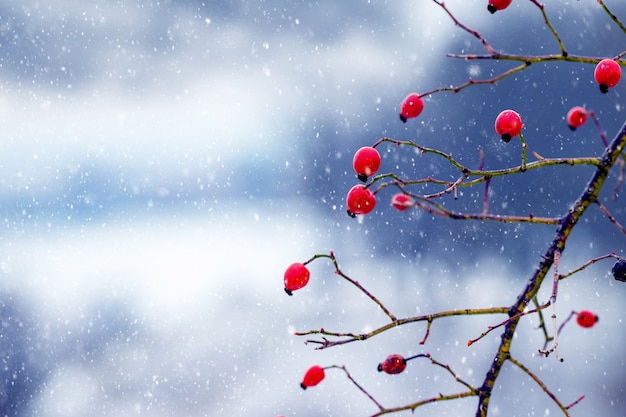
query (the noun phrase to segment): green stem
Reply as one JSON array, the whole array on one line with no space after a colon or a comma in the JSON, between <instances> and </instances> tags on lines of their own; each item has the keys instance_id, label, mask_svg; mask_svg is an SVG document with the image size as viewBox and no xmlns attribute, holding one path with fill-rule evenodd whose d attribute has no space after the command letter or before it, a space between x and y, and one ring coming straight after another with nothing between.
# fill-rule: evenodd
<instances>
[{"instance_id":1,"label":"green stem","mask_svg":"<svg viewBox=\"0 0 626 417\"><path fill-rule=\"evenodd\" d=\"M520 169L522 172L526 171L527 167L527 149L528 147L524 139L522 134L520 133L519 137L521 141L522 145L521 167Z\"/></svg>"}]
</instances>

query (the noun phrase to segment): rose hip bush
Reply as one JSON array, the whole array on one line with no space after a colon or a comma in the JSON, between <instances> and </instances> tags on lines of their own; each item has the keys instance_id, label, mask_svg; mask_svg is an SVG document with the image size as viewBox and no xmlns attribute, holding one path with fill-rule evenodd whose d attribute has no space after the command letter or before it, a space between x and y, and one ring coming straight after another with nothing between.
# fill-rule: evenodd
<instances>
[{"instance_id":1,"label":"rose hip bush","mask_svg":"<svg viewBox=\"0 0 626 417\"><path fill-rule=\"evenodd\" d=\"M364 146L354 150L353 171L360 183L347 190L344 206L348 215L366 221L385 205L394 208L397 215L419 212L431 221L475 223L478 230L491 223L520 225L520 229L550 226L554 232L537 252L532 269L517 290L517 295L500 306L464 307L468 300L454 300L455 308L434 309L414 315L397 315L387 296L368 290L368 277L358 278L345 272L333 251L319 253L290 266L285 273L284 286L288 294L309 284L309 272L304 265L323 260L330 264L336 280L344 281L360 293L359 303L366 301L387 320L377 327L360 332L322 327L295 332L317 350L338 349L347 344L366 343L410 324L422 323L421 329L403 333L415 351L404 353L387 352L385 359L372 364L372 374L358 378L349 371L350 364L324 366L301 364L295 374L304 373L301 388L315 387L340 383L326 374L330 370L344 375L372 406L372 416L413 411L440 403L458 400L468 407L466 415L514 415L514 410L501 410L492 407L492 397L499 395L499 383L512 381L505 374L515 370L514 378L535 384L535 393L550 398L552 408L540 414L576 415L577 407L592 389L581 378L580 393L563 392L537 364L520 359L524 350L531 350L537 362L555 358L558 364L565 362L558 347L574 332L603 332L599 315L588 305L568 305L567 286L593 265L604 265L604 276L612 275L611 285L619 285L626 280L626 261L618 254L626 241L623 214L618 202L626 169L626 123L617 131L605 133L601 120L593 110L582 103L557 111L551 108L526 109L526 113L503 103L498 112L474 122L483 125L481 140L498 144L477 150L478 156L471 165L445 140L437 147L423 145L418 137L387 137L382 134ZM620 78L626 52L616 45L612 56L586 55L570 52L553 22L561 19L551 12L552 5L529 0L522 3L535 9L535 16L547 35L552 38L556 51L542 55L501 51L476 28L464 23L463 16L455 12L455 3L432 0L433 9L443 13L453 26L481 45L485 53L449 53L450 65L467 61L505 63L505 67L484 78L472 78L454 85L440 79L440 86L406 95L396 103L401 123L405 125L425 123L430 103L440 94L465 94L472 90L515 81L517 94L533 87L533 78L541 75L529 69L541 65L547 72L554 61L592 69L575 75L597 85L595 92L608 100L615 100L624 94ZM543 210L550 214L536 214L525 205L503 208L493 196L494 184L538 172L539 181L531 186L535 202L550 203L550 197L541 196L541 189L559 176L567 178L572 168L586 168L586 180L575 186L577 194L565 209ZM456 348L457 355L465 357L478 344L489 344L489 360L480 362L472 375L461 374L447 363L451 358L438 357L439 346L429 343L437 327L452 319L469 319L475 317L489 317L482 331L473 335ZM562 266L567 255L566 244L579 224L589 221L608 222L620 236L610 253L586 252L584 261L566 271ZM575 140L560 148L560 155L546 155L537 151L538 144L535 140L537 114L550 118L552 126L568 127L571 133L591 121L596 129L585 128L585 138L599 145L594 155L578 155ZM400 378L414 371L414 378L428 378L433 381L431 392L416 392L413 399L398 398L395 406L384 405L377 395L376 373ZM413 177L401 168L392 156L403 152L430 156L448 167L447 176L437 171ZM626 38L623 16L617 15L604 1L598 1L594 10ZM516 2L489 0L482 11L493 15L493 26L498 24L497 16L516 12ZM487 168L488 161L494 160L493 149L518 156L515 161L497 169ZM518 325L532 321L536 335L529 346L516 339ZM436 382L442 375L454 381L458 389L451 392L438 390ZM346 286L342 285L328 294L350 309L341 292ZM312 274L309 286L330 279ZM456 200L468 200L467 195L473 196L460 211L456 209ZM423 364L435 365L436 377ZM570 313L563 320L561 308L567 308ZM570 98L563 94L559 101L568 102ZM622 111L622 104L615 104L616 111ZM427 279L438 279L437 271ZM507 27L501 26L501 32L507 35ZM600 242L603 236L592 236ZM302 297L309 295L303 288ZM514 195L520 190L508 190Z\"/></svg>"}]
</instances>

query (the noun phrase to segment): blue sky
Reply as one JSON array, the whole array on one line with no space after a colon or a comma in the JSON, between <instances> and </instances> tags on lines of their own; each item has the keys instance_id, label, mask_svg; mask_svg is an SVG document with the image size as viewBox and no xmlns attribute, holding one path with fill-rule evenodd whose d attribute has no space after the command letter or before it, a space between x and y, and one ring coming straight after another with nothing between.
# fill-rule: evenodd
<instances>
[{"instance_id":1,"label":"blue sky","mask_svg":"<svg viewBox=\"0 0 626 417\"><path fill-rule=\"evenodd\" d=\"M414 353L422 348L451 363L465 378L480 381L498 335L467 350L464 344L500 318L475 318L436 323L428 347L417 346L423 326L407 327L370 342L317 352L290 333L325 326L339 330L362 331L380 325L386 318L352 288L338 281L325 260L312 264L312 285L290 298L282 292L282 273L288 264L334 249L344 269L405 316L449 309L511 303L533 269L553 232L551 228L452 222L415 213L399 215L381 198L375 214L354 220L345 215L344 194L356 181L350 166L353 151L384 136L413 140L461 156L469 165L477 163L478 147L485 150L489 168L518 162L519 148L505 146L493 135L493 119L502 107L516 107L524 115L528 144L542 156L580 155L602 151L593 127L571 133L562 119L572 104L594 107L610 137L624 121L623 87L602 97L591 80L592 67L558 63L535 66L499 84L429 97L422 118L403 125L397 117L399 103L406 94L464 82L468 76L490 77L508 65L447 59L446 52L483 53L480 44L459 29L432 2L295 2L107 1L41 2L8 1L0 7L0 204L4 218L0 244L4 315L13 319L6 333L17 353L6 356L33 382L17 388L0 407L21 416L147 415L230 416L368 415L376 411L339 372L315 389L300 391L300 375L312 364L345 364L385 405L405 404L440 382L442 391L460 388L421 363L412 372L391 379L375 372L376 364L390 353ZM559 315L564 318L572 309L596 308L605 327L586 331L568 327L562 347L565 364L533 357L541 338L531 321L520 328L518 352L567 402L586 392L587 398L572 413L617 415L624 408L621 301L625 290L615 284L604 267L591 269L563 286ZM490 15L482 1L447 1L455 14L501 47L515 53L557 52L534 5L517 0L509 10ZM577 195L589 171L574 169L549 176L528 172L522 179L493 184L494 210L531 210L557 216ZM546 9L573 53L609 56L624 36L591 1L571 1ZM494 415L545 415L558 411L526 376L509 369L494 397ZM595 212L569 245L568 268L623 246L623 237ZM388 147L383 152L383 169L410 176L424 168L447 175L447 165ZM475 404L461 401L422 410L424 416L472 414ZM469 191L455 205L473 211L481 193ZM625 6L611 3L612 11L626 19ZM624 214L619 203L612 206L616 215Z\"/></svg>"}]
</instances>

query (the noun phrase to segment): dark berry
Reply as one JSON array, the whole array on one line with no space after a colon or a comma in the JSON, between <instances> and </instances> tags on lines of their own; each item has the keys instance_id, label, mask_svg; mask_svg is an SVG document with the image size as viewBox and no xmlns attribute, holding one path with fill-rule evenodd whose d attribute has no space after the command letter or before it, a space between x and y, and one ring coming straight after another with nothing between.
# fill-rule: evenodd
<instances>
[{"instance_id":1,"label":"dark berry","mask_svg":"<svg viewBox=\"0 0 626 417\"><path fill-rule=\"evenodd\" d=\"M612 269L612 273L615 279L622 282L626 282L626 260L622 259L619 259L614 265Z\"/></svg>"}]
</instances>

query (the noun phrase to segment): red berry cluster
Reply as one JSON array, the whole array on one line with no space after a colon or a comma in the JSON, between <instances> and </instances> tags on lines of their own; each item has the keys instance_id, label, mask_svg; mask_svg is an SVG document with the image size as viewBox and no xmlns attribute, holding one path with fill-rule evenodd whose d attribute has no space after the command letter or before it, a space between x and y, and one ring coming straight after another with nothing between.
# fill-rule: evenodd
<instances>
[{"instance_id":1,"label":"red berry cluster","mask_svg":"<svg viewBox=\"0 0 626 417\"><path fill-rule=\"evenodd\" d=\"M348 214L353 217L357 215L364 215L373 211L376 205L376 198L374 193L365 185L357 184L350 189L346 197L347 209ZM366 182L368 178L376 173L380 167L381 161L381 157L377 150L373 147L366 146L359 149L355 154L353 160L353 167L358 177L361 181ZM406 210L414 205L414 200L409 196L403 193L397 193L392 198L391 204L395 208L400 211Z\"/></svg>"},{"instance_id":2,"label":"red berry cluster","mask_svg":"<svg viewBox=\"0 0 626 417\"><path fill-rule=\"evenodd\" d=\"M367 214L373 211L376 205L376 200L375 193L371 191L367 185L355 185L349 191L346 198L347 207L347 211L350 216L363 215ZM376 174L381 164L381 158L379 152L372 146L365 146L356 151L353 158L353 167L359 180L363 182L367 182L368 178ZM415 118L420 115L424 107L424 103L421 97L416 93L411 93L401 102L400 117L401 121L406 123L409 118ZM414 202L409 196L399 193L392 198L392 206L401 211L405 210L412 206Z\"/></svg>"},{"instance_id":3,"label":"red berry cluster","mask_svg":"<svg viewBox=\"0 0 626 417\"><path fill-rule=\"evenodd\" d=\"M366 186L359 184L352 187L349 191L346 198L347 207L347 211L350 216L362 215L367 214L374 210L376 203L376 199L374 193ZM360 181L366 182L370 176L374 175L380 167L381 159L379 152L373 147L368 146L358 149L353 158L353 167Z\"/></svg>"}]
</instances>

